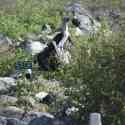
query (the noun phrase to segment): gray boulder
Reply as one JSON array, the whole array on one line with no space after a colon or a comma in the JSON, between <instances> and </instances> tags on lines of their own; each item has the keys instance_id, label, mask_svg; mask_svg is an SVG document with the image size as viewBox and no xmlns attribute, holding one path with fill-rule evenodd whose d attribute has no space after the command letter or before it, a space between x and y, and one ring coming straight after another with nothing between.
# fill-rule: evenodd
<instances>
[{"instance_id":1,"label":"gray boulder","mask_svg":"<svg viewBox=\"0 0 125 125\"><path fill-rule=\"evenodd\" d=\"M0 110L0 116L6 117L9 118L15 118L20 119L22 115L24 112L23 110L14 106L11 106L7 107L3 107L5 108L1 107Z\"/></svg>"},{"instance_id":2,"label":"gray boulder","mask_svg":"<svg viewBox=\"0 0 125 125\"><path fill-rule=\"evenodd\" d=\"M30 123L31 121L35 119L36 120L40 118L46 117L46 118L50 119L54 119L54 116L48 113L44 112L39 112L31 111L26 113L25 111L19 108L12 106L10 107L2 108L1 106L0 111L0 125L26 125Z\"/></svg>"},{"instance_id":3,"label":"gray boulder","mask_svg":"<svg viewBox=\"0 0 125 125\"><path fill-rule=\"evenodd\" d=\"M0 117L0 125L25 125L29 124L25 122L15 118L9 118L1 116Z\"/></svg>"},{"instance_id":4,"label":"gray boulder","mask_svg":"<svg viewBox=\"0 0 125 125\"><path fill-rule=\"evenodd\" d=\"M5 118L5 117L0 116L0 125L6 125L7 123L6 119Z\"/></svg>"},{"instance_id":5,"label":"gray boulder","mask_svg":"<svg viewBox=\"0 0 125 125\"><path fill-rule=\"evenodd\" d=\"M47 48L46 44L44 44L39 41L27 40L28 41L21 42L19 46L25 50L25 51L34 56L35 55L41 52L45 49L46 46Z\"/></svg>"},{"instance_id":6,"label":"gray boulder","mask_svg":"<svg viewBox=\"0 0 125 125\"><path fill-rule=\"evenodd\" d=\"M76 31L75 35L79 36L80 35L87 35L94 34L98 31L101 26L101 24L96 20L94 18L89 11L82 7L83 6L79 3L70 3L72 4L68 4L65 6L65 10L67 13L71 13L73 16L72 22L75 27L76 25Z\"/></svg>"},{"instance_id":7,"label":"gray boulder","mask_svg":"<svg viewBox=\"0 0 125 125\"><path fill-rule=\"evenodd\" d=\"M16 86L16 80L14 78L8 77L0 77L0 93L8 92L10 89Z\"/></svg>"},{"instance_id":8,"label":"gray boulder","mask_svg":"<svg viewBox=\"0 0 125 125\"><path fill-rule=\"evenodd\" d=\"M9 120L7 117L6 121L7 121L6 125L26 125L29 124L25 122L18 119L13 118L9 118Z\"/></svg>"},{"instance_id":9,"label":"gray boulder","mask_svg":"<svg viewBox=\"0 0 125 125\"><path fill-rule=\"evenodd\" d=\"M102 18L105 18L106 19L109 26L112 31L118 31L120 27L119 22L120 17L122 16L122 12L120 10L116 9L112 9L104 7L97 7L95 8L90 8L90 11L93 16L99 21L101 21Z\"/></svg>"},{"instance_id":10,"label":"gray boulder","mask_svg":"<svg viewBox=\"0 0 125 125\"><path fill-rule=\"evenodd\" d=\"M14 104L16 103L18 99L16 97L5 95L0 95L0 102L8 104L7 103L11 104L9 103Z\"/></svg>"},{"instance_id":11,"label":"gray boulder","mask_svg":"<svg viewBox=\"0 0 125 125\"><path fill-rule=\"evenodd\" d=\"M33 120L27 125L75 125L74 121L69 118L60 118L62 119L54 118L53 119L43 116L45 117L41 117Z\"/></svg>"},{"instance_id":12,"label":"gray boulder","mask_svg":"<svg viewBox=\"0 0 125 125\"><path fill-rule=\"evenodd\" d=\"M45 116L38 118L32 120L28 125L52 125L52 119Z\"/></svg>"}]
</instances>

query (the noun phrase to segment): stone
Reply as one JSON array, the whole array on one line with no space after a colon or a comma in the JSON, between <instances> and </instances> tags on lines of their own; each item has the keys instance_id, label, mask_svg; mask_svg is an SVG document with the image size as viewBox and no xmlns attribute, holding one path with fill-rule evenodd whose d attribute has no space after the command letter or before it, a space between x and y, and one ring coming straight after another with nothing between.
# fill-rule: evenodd
<instances>
[{"instance_id":1,"label":"stone","mask_svg":"<svg viewBox=\"0 0 125 125\"><path fill-rule=\"evenodd\" d=\"M74 13L74 12L81 13L83 8L82 9L82 5L79 3L69 3L65 5L64 9L66 12L71 13L71 12Z\"/></svg>"},{"instance_id":2,"label":"stone","mask_svg":"<svg viewBox=\"0 0 125 125\"><path fill-rule=\"evenodd\" d=\"M100 23L101 20L105 18L108 24L111 31L118 31L120 27L119 22L118 24L119 19L122 15L122 12L118 9L114 8L116 9L113 9L105 7L98 7L94 8L92 7L91 6L90 11L93 16L93 18L94 16L96 20L97 19Z\"/></svg>"},{"instance_id":3,"label":"stone","mask_svg":"<svg viewBox=\"0 0 125 125\"><path fill-rule=\"evenodd\" d=\"M20 44L19 46L25 50L25 51L34 56L35 55L43 51L47 46L47 45L42 43L39 41L38 41L29 40L25 41L21 43Z\"/></svg>"},{"instance_id":4,"label":"stone","mask_svg":"<svg viewBox=\"0 0 125 125\"><path fill-rule=\"evenodd\" d=\"M43 117L37 118L31 121L28 125L75 125L74 121L69 118L60 118L62 119L55 118L51 119L53 118L49 118L44 116Z\"/></svg>"},{"instance_id":5,"label":"stone","mask_svg":"<svg viewBox=\"0 0 125 125\"><path fill-rule=\"evenodd\" d=\"M16 97L5 95L0 95L0 102L8 104L8 103L15 104L16 103L18 99Z\"/></svg>"},{"instance_id":6,"label":"stone","mask_svg":"<svg viewBox=\"0 0 125 125\"><path fill-rule=\"evenodd\" d=\"M6 125L7 123L6 119L5 118L5 117L0 116L0 125Z\"/></svg>"},{"instance_id":7,"label":"stone","mask_svg":"<svg viewBox=\"0 0 125 125\"><path fill-rule=\"evenodd\" d=\"M12 118L7 119L9 118L6 119L7 123L6 125L26 125L29 124L25 122L18 119Z\"/></svg>"},{"instance_id":8,"label":"stone","mask_svg":"<svg viewBox=\"0 0 125 125\"><path fill-rule=\"evenodd\" d=\"M90 121L89 125L102 125L101 118L101 114L99 113L91 113L90 116Z\"/></svg>"},{"instance_id":9,"label":"stone","mask_svg":"<svg viewBox=\"0 0 125 125\"><path fill-rule=\"evenodd\" d=\"M1 107L0 110L0 116L6 117L9 118L17 118L17 119L21 118L21 117L24 112L23 110L14 106L9 106L7 107L3 107L5 108Z\"/></svg>"},{"instance_id":10,"label":"stone","mask_svg":"<svg viewBox=\"0 0 125 125\"><path fill-rule=\"evenodd\" d=\"M51 124L48 125L76 125L74 121L70 118L69 117L66 117L62 118L57 118L53 119Z\"/></svg>"},{"instance_id":11,"label":"stone","mask_svg":"<svg viewBox=\"0 0 125 125\"><path fill-rule=\"evenodd\" d=\"M82 4L78 3L69 3L71 4L67 4L64 9L65 9L65 11L72 14L73 15L72 22L75 27L76 25L76 31L75 35L77 36L82 35L89 35L93 34L97 32L101 26L100 22L99 22L96 20L94 18L89 11L82 7Z\"/></svg>"},{"instance_id":12,"label":"stone","mask_svg":"<svg viewBox=\"0 0 125 125\"><path fill-rule=\"evenodd\" d=\"M44 116L43 117L37 118L32 120L28 125L53 125L51 123L52 119Z\"/></svg>"},{"instance_id":13,"label":"stone","mask_svg":"<svg viewBox=\"0 0 125 125\"><path fill-rule=\"evenodd\" d=\"M16 86L16 80L14 78L8 77L0 77L0 93L8 92L10 89Z\"/></svg>"},{"instance_id":14,"label":"stone","mask_svg":"<svg viewBox=\"0 0 125 125\"><path fill-rule=\"evenodd\" d=\"M101 29L101 24L92 17L89 15L80 14L76 14L75 18L74 16L72 22L74 25L76 25L75 22L76 21L77 22L78 20L79 24L80 25L75 26L78 28L76 28L76 33L74 33L78 36L79 35L88 35L95 34L99 29L100 27Z\"/></svg>"},{"instance_id":15,"label":"stone","mask_svg":"<svg viewBox=\"0 0 125 125\"><path fill-rule=\"evenodd\" d=\"M44 124L48 119L51 120L49 119L53 119L55 118L52 114L45 112L37 112L31 111L26 113L22 110L16 107L14 107L10 106L12 107L0 108L0 125L25 125L34 124L38 123L41 124L45 125ZM38 122L41 121L41 123Z\"/></svg>"}]
</instances>

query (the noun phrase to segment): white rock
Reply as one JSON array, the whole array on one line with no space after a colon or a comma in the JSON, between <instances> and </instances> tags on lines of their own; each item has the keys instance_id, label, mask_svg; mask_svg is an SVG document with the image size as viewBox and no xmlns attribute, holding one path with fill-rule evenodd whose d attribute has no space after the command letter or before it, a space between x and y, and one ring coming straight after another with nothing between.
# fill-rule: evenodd
<instances>
[{"instance_id":1,"label":"white rock","mask_svg":"<svg viewBox=\"0 0 125 125\"><path fill-rule=\"evenodd\" d=\"M102 125L101 118L101 117L100 113L91 113L90 116L90 124L88 125Z\"/></svg>"},{"instance_id":2,"label":"white rock","mask_svg":"<svg viewBox=\"0 0 125 125\"><path fill-rule=\"evenodd\" d=\"M80 26L76 28L76 32L77 36L80 35L87 35L96 33L99 29L100 27L101 29L101 24L95 20L95 19L88 15L84 15L78 14L74 17L78 20L79 20L80 24Z\"/></svg>"},{"instance_id":3,"label":"white rock","mask_svg":"<svg viewBox=\"0 0 125 125\"><path fill-rule=\"evenodd\" d=\"M5 95L0 95L0 102L5 103L12 103L12 104L16 103L18 99L16 97Z\"/></svg>"},{"instance_id":4,"label":"white rock","mask_svg":"<svg viewBox=\"0 0 125 125\"><path fill-rule=\"evenodd\" d=\"M35 55L39 53L44 50L45 46L46 47L48 46L38 41L30 41L26 43L26 45L25 50L30 53L30 54Z\"/></svg>"},{"instance_id":5,"label":"white rock","mask_svg":"<svg viewBox=\"0 0 125 125\"><path fill-rule=\"evenodd\" d=\"M6 91L11 88L11 87L16 86L16 80L14 78L8 77L0 77L0 91Z\"/></svg>"}]
</instances>

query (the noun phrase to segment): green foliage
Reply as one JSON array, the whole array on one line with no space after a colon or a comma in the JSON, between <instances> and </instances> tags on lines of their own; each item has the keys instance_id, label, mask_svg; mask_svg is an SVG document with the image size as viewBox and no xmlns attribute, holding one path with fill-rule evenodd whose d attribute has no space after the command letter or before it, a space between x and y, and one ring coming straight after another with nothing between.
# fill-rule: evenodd
<instances>
[{"instance_id":1,"label":"green foliage","mask_svg":"<svg viewBox=\"0 0 125 125\"><path fill-rule=\"evenodd\" d=\"M79 108L78 112L74 114L75 119L83 125L83 122L85 125L88 119L89 113L94 112L101 112L103 119L103 125L124 125L125 123L124 116L125 118L125 102L123 94L121 91L122 82L125 77L125 64L125 38L124 40L125 32L125 19L123 18L120 23L123 28L121 32L111 34L108 29L107 24L103 20L102 27L99 33L93 36L84 38L76 38L72 36L76 49L73 50L72 54L73 60L72 64L59 69L54 72L42 72L47 79L55 79L60 80L64 82L63 87L57 86L53 86L49 84L45 84L44 85L44 81L36 81L36 83L30 83L23 78L22 83L20 80L17 86L16 94L19 99L19 104L27 108L30 105L19 97L26 96L34 96L35 93L39 91L54 92L59 91L63 92L64 90L69 102L73 105ZM66 14L62 12L65 3L67 3L67 0L16 0L16 5L14 9L10 12L4 9L0 11L0 32L1 32L11 37L16 39L20 36L24 35L28 32L40 32L42 25L46 23L52 24L55 29L60 23L62 16ZM15 69L15 63L20 60L25 61L31 59L24 51L19 49L14 52L8 54L0 55L0 76L4 76ZM86 0L81 2L83 2L85 6L102 7L108 6L117 8L123 6L121 0ZM64 99L59 98L54 106L49 108L52 110L56 109L61 106ZM37 82L43 83L39 85Z\"/></svg>"},{"instance_id":2,"label":"green foliage","mask_svg":"<svg viewBox=\"0 0 125 125\"><path fill-rule=\"evenodd\" d=\"M60 22L62 10L60 7L60 5L64 4L64 2L58 1L59 2L59 6L57 6L58 4L55 6L56 1L51 1L35 0L37 1L31 0L16 0L16 5L14 11L10 14L11 13L6 13L6 11L2 10L0 13L0 32L4 33L9 36L14 38L18 38L18 37L27 33L28 32L40 32L41 28L42 25L46 23L52 24L55 28L59 21Z\"/></svg>"},{"instance_id":3,"label":"green foliage","mask_svg":"<svg viewBox=\"0 0 125 125\"><path fill-rule=\"evenodd\" d=\"M31 59L31 56L27 54L27 53L20 49L17 49L16 51L15 49L13 53L7 53L7 56L6 53L3 53L3 56L1 60L0 58L0 76L4 76L10 74L8 73L12 73L15 69L15 68L17 61L26 61Z\"/></svg>"},{"instance_id":4,"label":"green foliage","mask_svg":"<svg viewBox=\"0 0 125 125\"><path fill-rule=\"evenodd\" d=\"M121 125L125 124L124 117L125 112L124 108L125 104L124 100L123 91L121 91L122 81L124 80L125 76L124 72L125 68L124 64L125 58L124 59L125 52L124 50L125 46L125 42L123 34L125 33L121 32L120 32L116 34L110 34L110 36L105 35L106 28L102 28L100 32L96 35L92 36L87 39L83 39L79 40L80 43L76 52L77 52L76 56L71 66L67 67L67 70L65 70L65 74L63 77L64 85L67 89L65 94L69 97L70 103L79 108L79 112L75 116L75 117L78 121L82 121L81 124L85 123L86 125L86 120L88 120L88 117L91 112L100 112L102 115L104 122L103 124L105 125L109 124L114 125Z\"/></svg>"}]
</instances>

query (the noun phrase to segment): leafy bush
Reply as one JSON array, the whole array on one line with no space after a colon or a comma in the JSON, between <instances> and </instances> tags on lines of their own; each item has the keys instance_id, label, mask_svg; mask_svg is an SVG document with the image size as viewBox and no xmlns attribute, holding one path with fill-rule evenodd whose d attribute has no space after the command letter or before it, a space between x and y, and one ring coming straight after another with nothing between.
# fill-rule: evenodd
<instances>
[{"instance_id":1,"label":"leafy bush","mask_svg":"<svg viewBox=\"0 0 125 125\"><path fill-rule=\"evenodd\" d=\"M79 108L79 112L75 115L75 118L80 122L81 120L81 124L85 123L88 121L88 117L91 112L99 112L102 114L104 125L110 124L111 125L121 125L125 124L124 117L125 112L124 108L125 104L124 99L124 91L123 93L124 88L122 88L122 81L124 81L125 75L124 71L125 69L124 60L125 62L125 44L124 35L123 35L125 32L120 32L120 30L117 34L113 33L113 34L109 36L105 36L105 28L101 28L103 29L96 35L92 36L87 39L86 40L81 38L78 42L83 43L78 45L78 47L76 56L71 66L65 70L65 74L62 78L64 82L64 86L67 88L66 91L66 95L69 97L70 103Z\"/></svg>"}]
</instances>

